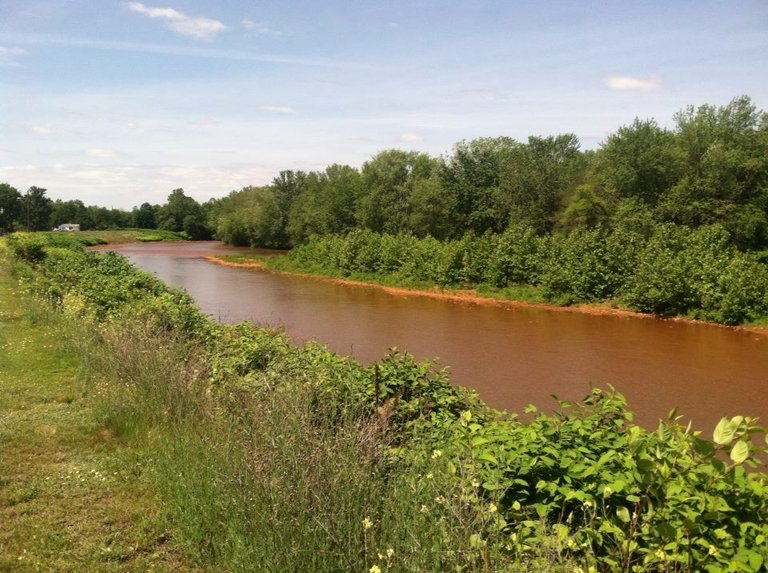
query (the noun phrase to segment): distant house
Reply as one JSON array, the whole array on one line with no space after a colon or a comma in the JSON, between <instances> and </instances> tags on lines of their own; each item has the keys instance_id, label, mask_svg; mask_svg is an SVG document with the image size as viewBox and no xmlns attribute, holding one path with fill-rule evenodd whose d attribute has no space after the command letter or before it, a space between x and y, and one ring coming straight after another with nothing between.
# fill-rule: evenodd
<instances>
[{"instance_id":1,"label":"distant house","mask_svg":"<svg viewBox=\"0 0 768 573\"><path fill-rule=\"evenodd\" d=\"M78 224L62 224L57 227L54 228L53 231L80 231L80 225Z\"/></svg>"}]
</instances>

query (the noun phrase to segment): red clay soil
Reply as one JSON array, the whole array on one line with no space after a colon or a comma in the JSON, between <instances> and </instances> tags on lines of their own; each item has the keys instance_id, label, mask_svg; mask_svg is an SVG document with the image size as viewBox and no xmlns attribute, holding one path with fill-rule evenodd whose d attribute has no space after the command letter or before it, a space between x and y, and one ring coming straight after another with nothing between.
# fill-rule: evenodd
<instances>
[{"instance_id":1,"label":"red clay soil","mask_svg":"<svg viewBox=\"0 0 768 573\"><path fill-rule=\"evenodd\" d=\"M259 261L240 263L225 261L216 256L204 256L206 260L217 265L241 268L254 268L272 273L307 278L355 287L378 288L391 295L405 297L423 297L444 300L452 302L484 305L511 308L529 307L564 312L573 312L597 316L606 315L647 319L660 319L655 315L614 307L604 303L583 304L568 306L560 306L551 304L499 299L483 296L472 290L457 290L445 291L436 286L432 289L416 289L388 286L370 282L360 281L307 273L271 269ZM705 324L718 327L735 329L768 336L768 326L731 326L682 317L674 317L667 320Z\"/></svg>"}]
</instances>

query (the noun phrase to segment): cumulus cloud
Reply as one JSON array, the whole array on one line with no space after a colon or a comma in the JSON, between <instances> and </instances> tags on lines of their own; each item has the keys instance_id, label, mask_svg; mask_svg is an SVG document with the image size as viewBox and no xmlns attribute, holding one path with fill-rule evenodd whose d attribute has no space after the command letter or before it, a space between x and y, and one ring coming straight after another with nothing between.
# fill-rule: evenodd
<instances>
[{"instance_id":1,"label":"cumulus cloud","mask_svg":"<svg viewBox=\"0 0 768 573\"><path fill-rule=\"evenodd\" d=\"M263 111L274 113L288 114L292 114L296 113L295 109L289 106L269 105L261 105L257 108Z\"/></svg>"},{"instance_id":2,"label":"cumulus cloud","mask_svg":"<svg viewBox=\"0 0 768 573\"><path fill-rule=\"evenodd\" d=\"M664 87L661 80L658 76L650 76L645 78L629 76L618 75L606 78L605 83L610 89L620 91L630 91L653 92L664 91Z\"/></svg>"},{"instance_id":3,"label":"cumulus cloud","mask_svg":"<svg viewBox=\"0 0 768 573\"><path fill-rule=\"evenodd\" d=\"M422 138L418 135L414 133L410 132L406 132L406 133L401 134L400 139L401 141L406 142L414 142L421 141Z\"/></svg>"},{"instance_id":4,"label":"cumulus cloud","mask_svg":"<svg viewBox=\"0 0 768 573\"><path fill-rule=\"evenodd\" d=\"M27 51L20 48L0 46L0 67L20 67L19 57L28 55Z\"/></svg>"},{"instance_id":5,"label":"cumulus cloud","mask_svg":"<svg viewBox=\"0 0 768 573\"><path fill-rule=\"evenodd\" d=\"M212 40L218 33L228 29L223 23L217 20L203 17L191 17L172 8L162 8L150 7L138 2L130 2L127 7L132 11L146 16L153 19L158 19L166 21L168 28L180 34L198 39Z\"/></svg>"}]
</instances>

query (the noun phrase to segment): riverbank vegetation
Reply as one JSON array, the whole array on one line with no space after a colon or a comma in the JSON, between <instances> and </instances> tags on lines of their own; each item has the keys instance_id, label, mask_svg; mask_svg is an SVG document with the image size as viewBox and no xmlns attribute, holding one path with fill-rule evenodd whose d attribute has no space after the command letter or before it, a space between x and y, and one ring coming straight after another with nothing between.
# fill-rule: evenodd
<instances>
[{"instance_id":1,"label":"riverbank vegetation","mask_svg":"<svg viewBox=\"0 0 768 573\"><path fill-rule=\"evenodd\" d=\"M172 526L170 541L203 568L236 571L447 571L613 570L630 571L761 571L768 556L768 485L760 457L766 448L753 419L737 417L720 421L710 440L677 424L675 411L651 433L635 425L622 396L595 388L579 403L560 402L552 414L530 408L524 418L491 410L469 391L449 385L446 373L394 351L370 367L333 354L313 342L295 347L282 332L246 325L218 325L200 314L186 294L167 287L113 253L84 252L80 247L44 246L41 252L27 247L28 235L7 238L14 272L25 288L47 303L57 320L71 321L80 335L76 348L88 363L87 392L98 404L98 419L123 446L150 448L152 477Z\"/></svg>"},{"instance_id":2,"label":"riverbank vegetation","mask_svg":"<svg viewBox=\"0 0 768 573\"><path fill-rule=\"evenodd\" d=\"M510 227L502 234L468 235L457 241L440 241L431 238L419 239L410 234L390 235L356 230L344 236L313 237L306 244L296 247L285 256L263 258L263 265L276 270L310 273L417 288L435 286L451 289L473 289L487 296L556 304L594 303L605 302L632 310L664 316L683 316L734 325L757 320L768 315L768 269L757 256L737 250L721 226L705 226L694 230L669 224L649 225L643 228L623 223L613 229L578 230L568 235L537 235L529 226Z\"/></svg>"}]
</instances>

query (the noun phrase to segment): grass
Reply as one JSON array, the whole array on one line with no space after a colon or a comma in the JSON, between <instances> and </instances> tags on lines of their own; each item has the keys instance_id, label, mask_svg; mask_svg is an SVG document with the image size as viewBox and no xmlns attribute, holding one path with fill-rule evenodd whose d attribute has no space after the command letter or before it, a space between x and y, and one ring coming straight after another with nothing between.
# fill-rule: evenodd
<instances>
[{"instance_id":1,"label":"grass","mask_svg":"<svg viewBox=\"0 0 768 573\"><path fill-rule=\"evenodd\" d=\"M181 241L186 239L183 235L179 233L154 229L146 229L129 228L123 229L96 231L50 232L39 233L52 237L58 241L75 241L80 242L86 245L105 244L115 244L139 242Z\"/></svg>"},{"instance_id":2,"label":"grass","mask_svg":"<svg viewBox=\"0 0 768 573\"><path fill-rule=\"evenodd\" d=\"M100 422L92 398L87 391L81 374L85 365L73 332L66 324L20 292L7 267L0 262L0 524L0 571L162 571L191 570L172 543L167 518L161 513L151 477L153 461L141 447L126 444Z\"/></svg>"}]
</instances>

